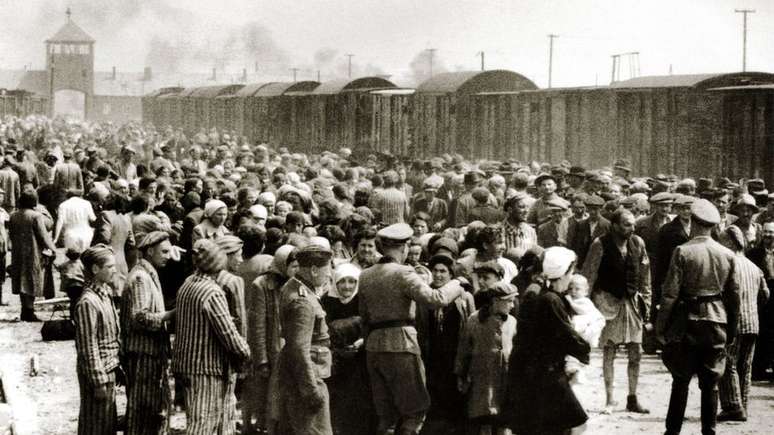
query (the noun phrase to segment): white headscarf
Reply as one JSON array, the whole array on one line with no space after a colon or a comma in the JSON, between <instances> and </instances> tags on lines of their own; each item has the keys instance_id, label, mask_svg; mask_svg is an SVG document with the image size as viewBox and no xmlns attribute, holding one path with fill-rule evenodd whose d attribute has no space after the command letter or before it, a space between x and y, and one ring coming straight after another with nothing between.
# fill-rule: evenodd
<instances>
[{"instance_id":1,"label":"white headscarf","mask_svg":"<svg viewBox=\"0 0 774 435\"><path fill-rule=\"evenodd\" d=\"M227 209L227 205L223 202L215 199L210 199L205 205L203 214L205 218L209 218L222 208Z\"/></svg>"},{"instance_id":2,"label":"white headscarf","mask_svg":"<svg viewBox=\"0 0 774 435\"><path fill-rule=\"evenodd\" d=\"M348 277L359 281L359 277L361 272L360 268L350 263L343 263L336 267L334 284L329 292L329 296L340 300L342 304L347 304L357 295L359 284L356 287L354 292L349 297L345 298L339 294L337 286L338 282L343 279Z\"/></svg>"}]
</instances>

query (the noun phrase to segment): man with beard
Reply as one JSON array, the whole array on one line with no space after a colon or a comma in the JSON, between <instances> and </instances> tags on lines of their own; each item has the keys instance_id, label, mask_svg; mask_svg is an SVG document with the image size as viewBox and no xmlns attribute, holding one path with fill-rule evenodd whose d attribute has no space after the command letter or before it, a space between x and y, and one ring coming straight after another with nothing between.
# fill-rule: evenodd
<instances>
[{"instance_id":1,"label":"man with beard","mask_svg":"<svg viewBox=\"0 0 774 435\"><path fill-rule=\"evenodd\" d=\"M594 241L591 245L583 273L587 277L595 304L605 316L606 322L600 338L603 349L603 371L606 393L606 402L605 413L611 413L616 403L613 398L614 380L614 360L619 345L625 345L628 353L628 369L629 391L626 408L629 412L646 413L650 412L640 405L637 398L637 389L640 370L641 348L643 329L649 318L650 296L650 264L645 245L642 239L634 233L635 218L629 210L619 209L612 215L610 232Z\"/></svg>"},{"instance_id":2,"label":"man with beard","mask_svg":"<svg viewBox=\"0 0 774 435\"><path fill-rule=\"evenodd\" d=\"M535 229L526 222L528 211L527 201L528 195L522 192L518 192L506 199L505 208L507 216L502 225L503 229L503 236L504 248L506 251L516 248L521 248L525 250L537 246L537 235Z\"/></svg>"},{"instance_id":3,"label":"man with beard","mask_svg":"<svg viewBox=\"0 0 774 435\"><path fill-rule=\"evenodd\" d=\"M759 330L753 362L752 371L752 380L771 379L772 375L768 371L774 361L774 306L771 299L766 304L759 305ZM748 251L748 258L762 270L769 289L774 289L774 222L766 222L762 228L762 242Z\"/></svg>"},{"instance_id":4,"label":"man with beard","mask_svg":"<svg viewBox=\"0 0 774 435\"><path fill-rule=\"evenodd\" d=\"M381 257L381 254L377 251L376 242L377 234L375 230L369 228L365 228L356 234L353 241L353 247L355 251L355 255L350 262L363 270L377 263Z\"/></svg>"},{"instance_id":5,"label":"man with beard","mask_svg":"<svg viewBox=\"0 0 774 435\"><path fill-rule=\"evenodd\" d=\"M154 231L142 237L137 246L143 256L129 273L123 295L121 314L121 330L124 335L122 342L124 358L124 365L127 377L127 434L166 433L169 423L171 396L167 374L169 366L170 346L170 336L166 323L174 314L174 310L169 311L165 310L165 304L157 269L165 266L170 258L172 247L167 233L162 231Z\"/></svg>"},{"instance_id":6,"label":"man with beard","mask_svg":"<svg viewBox=\"0 0 774 435\"><path fill-rule=\"evenodd\" d=\"M734 253L710 238L711 230L719 221L719 212L708 200L700 199L693 203L691 207L693 232L691 240L677 247L672 257L664 285L656 331L657 339L664 344L663 361L673 377L669 406L666 418L666 435L680 434L684 417L690 382L693 376L697 375L701 392L701 428L703 434L715 434L718 399L717 383L724 371L726 355L725 346L735 341L738 325L739 299L739 282L737 278Z\"/></svg>"}]
</instances>

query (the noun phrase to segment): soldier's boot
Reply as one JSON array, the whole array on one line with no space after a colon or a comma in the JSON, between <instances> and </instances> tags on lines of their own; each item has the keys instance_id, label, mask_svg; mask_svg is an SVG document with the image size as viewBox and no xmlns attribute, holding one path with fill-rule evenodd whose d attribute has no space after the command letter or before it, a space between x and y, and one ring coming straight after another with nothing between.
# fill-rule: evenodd
<instances>
[{"instance_id":1,"label":"soldier's boot","mask_svg":"<svg viewBox=\"0 0 774 435\"><path fill-rule=\"evenodd\" d=\"M702 435L716 435L716 430L717 413L719 398L719 394L717 388L708 388L701 391L701 419Z\"/></svg>"}]
</instances>

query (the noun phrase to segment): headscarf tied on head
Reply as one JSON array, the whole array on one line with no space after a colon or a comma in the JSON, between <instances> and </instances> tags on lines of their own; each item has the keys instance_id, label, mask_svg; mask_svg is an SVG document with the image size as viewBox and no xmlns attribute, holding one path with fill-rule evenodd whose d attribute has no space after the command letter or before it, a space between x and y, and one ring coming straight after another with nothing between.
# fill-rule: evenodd
<instances>
[{"instance_id":1,"label":"headscarf tied on head","mask_svg":"<svg viewBox=\"0 0 774 435\"><path fill-rule=\"evenodd\" d=\"M350 263L343 263L336 267L334 274L336 285L332 286L329 292L329 296L340 300L341 304L347 304L357 295L359 286L356 286L355 290L349 297L345 298L339 293L337 286L339 281L345 278L352 278L358 281L361 271L358 267Z\"/></svg>"},{"instance_id":2,"label":"headscarf tied on head","mask_svg":"<svg viewBox=\"0 0 774 435\"><path fill-rule=\"evenodd\" d=\"M200 239L193 245L193 251L194 261L198 270L203 273L208 274L216 274L225 268L227 264L227 256L218 246L214 241L206 239Z\"/></svg>"},{"instance_id":3,"label":"headscarf tied on head","mask_svg":"<svg viewBox=\"0 0 774 435\"><path fill-rule=\"evenodd\" d=\"M222 201L214 199L208 201L205 205L203 214L205 218L211 218L216 212L222 208L227 210L227 205Z\"/></svg>"},{"instance_id":4,"label":"headscarf tied on head","mask_svg":"<svg viewBox=\"0 0 774 435\"><path fill-rule=\"evenodd\" d=\"M114 255L113 249L108 245L100 243L87 249L82 253L80 258L83 264L84 272L84 276L87 281L93 280L92 266L99 265L103 264Z\"/></svg>"}]
</instances>

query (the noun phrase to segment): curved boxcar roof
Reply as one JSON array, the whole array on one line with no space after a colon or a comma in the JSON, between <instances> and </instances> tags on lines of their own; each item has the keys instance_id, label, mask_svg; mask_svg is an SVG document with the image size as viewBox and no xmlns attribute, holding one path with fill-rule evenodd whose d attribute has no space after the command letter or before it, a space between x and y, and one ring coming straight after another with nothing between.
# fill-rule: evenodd
<instances>
[{"instance_id":1,"label":"curved boxcar roof","mask_svg":"<svg viewBox=\"0 0 774 435\"><path fill-rule=\"evenodd\" d=\"M704 89L724 87L769 84L774 83L774 74L759 72L739 72L735 73L697 74L657 76L648 76L638 77L627 80L612 83L610 87L615 89L636 88L663 88L684 87L700 89Z\"/></svg>"},{"instance_id":2,"label":"curved boxcar roof","mask_svg":"<svg viewBox=\"0 0 774 435\"><path fill-rule=\"evenodd\" d=\"M507 70L492 70L488 71L471 71L439 73L417 86L417 94L438 94L457 93L468 94L486 92L502 92L539 89L534 83L523 75Z\"/></svg>"},{"instance_id":3,"label":"curved boxcar roof","mask_svg":"<svg viewBox=\"0 0 774 435\"><path fill-rule=\"evenodd\" d=\"M235 93L234 92L233 96L238 97L246 97L253 96L257 91L273 82L264 82L262 83L255 83L246 85Z\"/></svg>"},{"instance_id":4,"label":"curved boxcar roof","mask_svg":"<svg viewBox=\"0 0 774 435\"><path fill-rule=\"evenodd\" d=\"M191 94L197 89L195 88L183 88L181 91L177 92L170 93L164 94L159 96L159 98L182 98L191 96Z\"/></svg>"},{"instance_id":5,"label":"curved boxcar roof","mask_svg":"<svg viewBox=\"0 0 774 435\"><path fill-rule=\"evenodd\" d=\"M200 87L194 88L193 92L187 96L198 98L213 98L222 95L228 94L232 94L238 90L244 87L244 85L238 84L233 84L231 85L221 85Z\"/></svg>"},{"instance_id":6,"label":"curved boxcar roof","mask_svg":"<svg viewBox=\"0 0 774 435\"><path fill-rule=\"evenodd\" d=\"M338 79L323 83L312 92L314 94L337 94L345 91L364 90L369 90L389 88L396 88L397 86L388 80L377 76L372 76L368 77L363 77L355 79Z\"/></svg>"},{"instance_id":7,"label":"curved boxcar roof","mask_svg":"<svg viewBox=\"0 0 774 435\"><path fill-rule=\"evenodd\" d=\"M316 81L301 81L297 82L279 82L269 83L254 94L255 97L270 97L279 96L293 92L310 92L320 86L320 83Z\"/></svg>"},{"instance_id":8,"label":"curved boxcar roof","mask_svg":"<svg viewBox=\"0 0 774 435\"><path fill-rule=\"evenodd\" d=\"M157 97L168 94L174 93L178 93L184 90L184 88L182 87L166 87L155 90L144 97Z\"/></svg>"}]
</instances>

